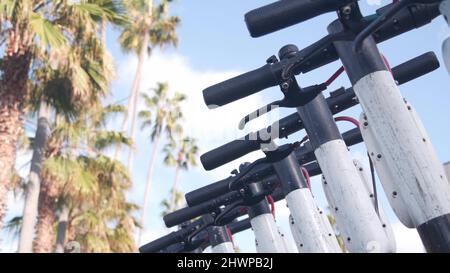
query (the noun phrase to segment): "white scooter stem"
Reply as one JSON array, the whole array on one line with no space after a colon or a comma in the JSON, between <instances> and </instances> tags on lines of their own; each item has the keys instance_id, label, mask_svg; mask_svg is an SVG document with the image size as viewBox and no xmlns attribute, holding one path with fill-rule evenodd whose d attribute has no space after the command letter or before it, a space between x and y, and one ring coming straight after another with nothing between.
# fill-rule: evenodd
<instances>
[{"instance_id":1,"label":"white scooter stem","mask_svg":"<svg viewBox=\"0 0 450 273\"><path fill-rule=\"evenodd\" d=\"M343 140L323 95L319 94L316 98L304 106L296 108L299 114L307 132L318 163L326 180L323 185L332 213L336 220L337 226L344 239L345 246L351 252L395 252L395 243L388 238L365 187L364 182L361 178L350 156L348 149ZM373 245L377 245L375 251Z\"/></svg>"},{"instance_id":2,"label":"white scooter stem","mask_svg":"<svg viewBox=\"0 0 450 273\"><path fill-rule=\"evenodd\" d=\"M299 252L304 253L333 253L342 252L335 236L334 232L330 232L332 229L329 222L324 222L312 195L305 178L298 164L295 154L291 153L289 156L278 162L273 164L285 195L286 202L291 214L289 221L291 230Z\"/></svg>"},{"instance_id":3,"label":"white scooter stem","mask_svg":"<svg viewBox=\"0 0 450 273\"><path fill-rule=\"evenodd\" d=\"M269 208L268 204L266 200L262 200L261 202L248 208L248 212L253 232L254 232L255 238L256 249L258 253L286 253L290 251L286 247L281 234L275 222L275 220Z\"/></svg>"},{"instance_id":4,"label":"white scooter stem","mask_svg":"<svg viewBox=\"0 0 450 273\"><path fill-rule=\"evenodd\" d=\"M438 159L424 128L420 120L414 112L412 106L407 103L401 95L398 87L383 60L372 37L368 37L364 42L360 51L354 52L354 41L337 41L333 43L349 77L365 115L365 127L373 133L369 134L363 133L364 142L371 142L367 147L387 196L394 210L405 225L417 228L425 248L430 252L450 252L450 186L447 180L442 166ZM336 20L328 26L329 33L336 33L347 30L342 21ZM373 135L370 139L364 137L368 135Z\"/></svg>"},{"instance_id":5,"label":"white scooter stem","mask_svg":"<svg viewBox=\"0 0 450 273\"><path fill-rule=\"evenodd\" d=\"M214 253L235 253L233 243L228 232L227 231L226 227L222 226L213 226L208 228L208 232L209 240L211 244L211 252Z\"/></svg>"}]
</instances>

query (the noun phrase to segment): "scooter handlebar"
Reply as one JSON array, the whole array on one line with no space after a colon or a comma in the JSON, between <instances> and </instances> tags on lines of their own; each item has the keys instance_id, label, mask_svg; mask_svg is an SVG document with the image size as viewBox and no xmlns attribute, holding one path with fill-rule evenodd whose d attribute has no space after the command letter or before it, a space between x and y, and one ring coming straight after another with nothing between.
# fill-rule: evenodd
<instances>
[{"instance_id":1,"label":"scooter handlebar","mask_svg":"<svg viewBox=\"0 0 450 273\"><path fill-rule=\"evenodd\" d=\"M209 87L203 90L203 97L208 108L213 109L219 106L222 106L235 101L251 95L260 91L261 90L277 85L279 77L276 76L276 71L279 66L278 64L267 64L257 69L249 72L248 72Z\"/></svg>"},{"instance_id":2,"label":"scooter handlebar","mask_svg":"<svg viewBox=\"0 0 450 273\"><path fill-rule=\"evenodd\" d=\"M308 20L319 15L337 10L340 7L355 0L281 0L253 10L245 14L245 21L251 36L256 38L282 29Z\"/></svg>"}]
</instances>

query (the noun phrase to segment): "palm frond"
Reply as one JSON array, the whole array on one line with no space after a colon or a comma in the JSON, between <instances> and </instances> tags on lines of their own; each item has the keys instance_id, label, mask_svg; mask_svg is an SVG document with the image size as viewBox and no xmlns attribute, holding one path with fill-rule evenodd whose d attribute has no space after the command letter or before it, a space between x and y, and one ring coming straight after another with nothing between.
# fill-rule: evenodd
<instances>
[{"instance_id":1,"label":"palm frond","mask_svg":"<svg viewBox=\"0 0 450 273\"><path fill-rule=\"evenodd\" d=\"M111 131L100 131L95 133L94 142L94 147L99 150L103 150L114 145L119 144L124 144L128 146L131 146L133 142L131 138L126 137L125 134L119 132Z\"/></svg>"},{"instance_id":2,"label":"palm frond","mask_svg":"<svg viewBox=\"0 0 450 273\"><path fill-rule=\"evenodd\" d=\"M59 47L64 45L68 42L60 29L51 22L38 13L32 12L29 22L30 27L35 34L36 34L39 39L40 43L44 46Z\"/></svg>"}]
</instances>

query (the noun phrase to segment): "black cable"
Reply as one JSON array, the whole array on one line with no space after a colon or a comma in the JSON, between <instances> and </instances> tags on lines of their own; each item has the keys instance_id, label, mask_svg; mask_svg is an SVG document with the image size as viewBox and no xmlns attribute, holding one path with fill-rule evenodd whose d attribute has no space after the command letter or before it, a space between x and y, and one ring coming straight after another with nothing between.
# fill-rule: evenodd
<instances>
[{"instance_id":1,"label":"black cable","mask_svg":"<svg viewBox=\"0 0 450 273\"><path fill-rule=\"evenodd\" d=\"M380 216L379 213L378 199L376 185L375 172L373 162L369 154L370 153L367 153L369 161L369 163L371 174L372 184L373 188L374 204L377 215Z\"/></svg>"},{"instance_id":2,"label":"black cable","mask_svg":"<svg viewBox=\"0 0 450 273\"><path fill-rule=\"evenodd\" d=\"M236 184L239 182L240 178L241 179L253 169L256 165L260 164L265 163L266 159L267 158L261 158L257 160L246 166L245 170L243 170L235 176L233 180L229 182L229 189L231 190L235 190L235 189L240 186Z\"/></svg>"}]
</instances>

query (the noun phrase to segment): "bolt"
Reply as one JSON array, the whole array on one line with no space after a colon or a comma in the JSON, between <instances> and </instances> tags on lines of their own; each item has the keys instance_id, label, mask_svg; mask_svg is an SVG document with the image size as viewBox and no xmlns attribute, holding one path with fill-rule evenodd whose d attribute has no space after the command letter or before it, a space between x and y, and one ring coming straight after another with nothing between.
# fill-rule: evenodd
<instances>
[{"instance_id":1,"label":"bolt","mask_svg":"<svg viewBox=\"0 0 450 273\"><path fill-rule=\"evenodd\" d=\"M391 194L393 194L393 196L397 196L397 192L395 191Z\"/></svg>"},{"instance_id":2,"label":"bolt","mask_svg":"<svg viewBox=\"0 0 450 273\"><path fill-rule=\"evenodd\" d=\"M285 82L283 82L281 86L283 90L284 89L288 89L289 87L289 83Z\"/></svg>"},{"instance_id":3,"label":"bolt","mask_svg":"<svg viewBox=\"0 0 450 273\"><path fill-rule=\"evenodd\" d=\"M377 157L379 159L381 159L382 155L380 154L378 154Z\"/></svg>"},{"instance_id":4,"label":"bolt","mask_svg":"<svg viewBox=\"0 0 450 273\"><path fill-rule=\"evenodd\" d=\"M350 6L348 5L344 7L343 6L342 10L341 10L344 15L348 15L350 14L352 10Z\"/></svg>"},{"instance_id":5,"label":"bolt","mask_svg":"<svg viewBox=\"0 0 450 273\"><path fill-rule=\"evenodd\" d=\"M367 121L362 124L366 127L368 126L368 122Z\"/></svg>"}]
</instances>

